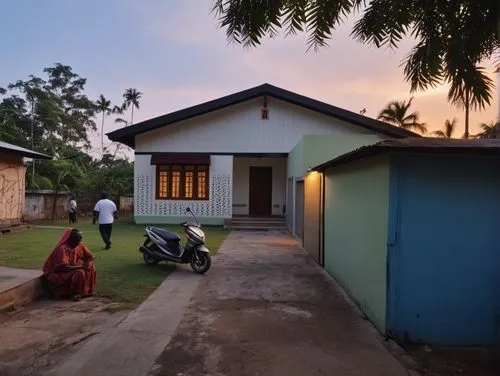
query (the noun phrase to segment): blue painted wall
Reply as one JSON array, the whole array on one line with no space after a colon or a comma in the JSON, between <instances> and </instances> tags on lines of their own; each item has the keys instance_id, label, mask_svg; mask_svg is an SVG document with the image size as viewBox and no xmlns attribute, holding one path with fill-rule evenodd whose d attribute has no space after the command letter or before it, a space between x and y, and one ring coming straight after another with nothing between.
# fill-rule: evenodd
<instances>
[{"instance_id":1,"label":"blue painted wall","mask_svg":"<svg viewBox=\"0 0 500 376\"><path fill-rule=\"evenodd\" d=\"M387 329L397 338L433 344L469 345L498 343L500 330L500 159L480 157L395 154L391 156L389 212Z\"/></svg>"}]
</instances>

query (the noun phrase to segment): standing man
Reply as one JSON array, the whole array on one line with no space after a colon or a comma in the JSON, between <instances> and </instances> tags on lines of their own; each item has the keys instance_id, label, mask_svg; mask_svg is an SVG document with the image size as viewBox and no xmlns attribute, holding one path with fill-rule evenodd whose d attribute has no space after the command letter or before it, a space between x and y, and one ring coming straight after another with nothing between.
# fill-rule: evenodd
<instances>
[{"instance_id":1,"label":"standing man","mask_svg":"<svg viewBox=\"0 0 500 376\"><path fill-rule=\"evenodd\" d=\"M76 224L77 222L77 204L74 196L72 196L69 203L68 207L69 221L70 224Z\"/></svg>"},{"instance_id":2,"label":"standing man","mask_svg":"<svg viewBox=\"0 0 500 376\"><path fill-rule=\"evenodd\" d=\"M93 224L95 224L97 219L99 222L99 230L102 238L105 244L105 249L111 249L111 239L112 227L117 210L115 203L107 198L107 194L102 192L101 198L96 204L94 210Z\"/></svg>"}]
</instances>

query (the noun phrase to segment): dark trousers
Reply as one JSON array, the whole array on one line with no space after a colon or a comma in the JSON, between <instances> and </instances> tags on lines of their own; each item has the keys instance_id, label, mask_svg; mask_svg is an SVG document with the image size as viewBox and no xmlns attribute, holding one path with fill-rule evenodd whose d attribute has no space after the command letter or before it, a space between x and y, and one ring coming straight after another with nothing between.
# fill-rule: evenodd
<instances>
[{"instance_id":1,"label":"dark trousers","mask_svg":"<svg viewBox=\"0 0 500 376\"><path fill-rule=\"evenodd\" d=\"M102 238L105 244L110 244L111 242L112 224L100 224L99 226L99 230Z\"/></svg>"},{"instance_id":2,"label":"dark trousers","mask_svg":"<svg viewBox=\"0 0 500 376\"><path fill-rule=\"evenodd\" d=\"M70 224L77 223L76 212L70 211L69 212L69 222Z\"/></svg>"}]
</instances>

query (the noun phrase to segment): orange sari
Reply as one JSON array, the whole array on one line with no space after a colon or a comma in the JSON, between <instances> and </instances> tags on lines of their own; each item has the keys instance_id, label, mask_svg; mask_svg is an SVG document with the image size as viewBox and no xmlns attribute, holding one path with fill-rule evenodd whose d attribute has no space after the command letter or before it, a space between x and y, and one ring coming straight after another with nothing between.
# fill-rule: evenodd
<instances>
[{"instance_id":1,"label":"orange sari","mask_svg":"<svg viewBox=\"0 0 500 376\"><path fill-rule=\"evenodd\" d=\"M97 282L97 278L95 266L90 262L88 270L82 268L68 271L57 271L61 266L68 265L72 266L83 265L85 261L92 260L94 257L88 248L82 243L73 249L68 246L67 241L72 229L67 229L52 252L44 263L43 269L44 275L52 290L55 296L60 297L76 294L83 296L91 295Z\"/></svg>"}]
</instances>

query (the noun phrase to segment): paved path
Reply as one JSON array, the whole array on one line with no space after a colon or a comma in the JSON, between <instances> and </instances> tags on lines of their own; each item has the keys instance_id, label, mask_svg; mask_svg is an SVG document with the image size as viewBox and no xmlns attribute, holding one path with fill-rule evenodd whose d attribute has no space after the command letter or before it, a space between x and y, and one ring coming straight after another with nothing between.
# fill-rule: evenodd
<instances>
[{"instance_id":1,"label":"paved path","mask_svg":"<svg viewBox=\"0 0 500 376\"><path fill-rule=\"evenodd\" d=\"M48 374L60 376L85 376L89 375L108 376L142 376L147 374L155 360L168 344L177 327L190 300L199 282L203 277L195 274L189 269L183 268L172 273L146 301L122 320L93 337L87 342L62 365Z\"/></svg>"},{"instance_id":2,"label":"paved path","mask_svg":"<svg viewBox=\"0 0 500 376\"><path fill-rule=\"evenodd\" d=\"M212 270L198 287L189 307L185 313L175 335L150 372L150 376L177 375L213 375L306 376L324 375L347 376L405 376L407 372L379 341L376 332L368 322L362 319L344 297L342 293L323 272L297 245L287 234L232 232L226 240L214 261ZM166 314L163 320L168 322L169 318Z\"/></svg>"}]
</instances>

